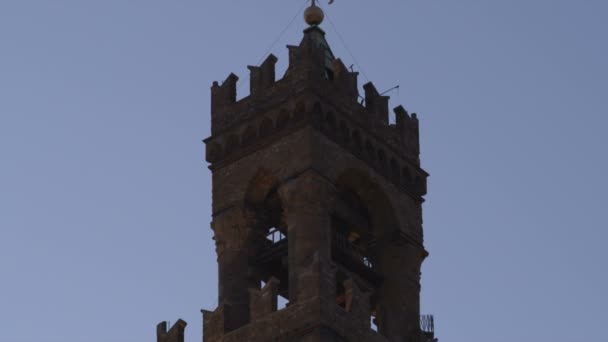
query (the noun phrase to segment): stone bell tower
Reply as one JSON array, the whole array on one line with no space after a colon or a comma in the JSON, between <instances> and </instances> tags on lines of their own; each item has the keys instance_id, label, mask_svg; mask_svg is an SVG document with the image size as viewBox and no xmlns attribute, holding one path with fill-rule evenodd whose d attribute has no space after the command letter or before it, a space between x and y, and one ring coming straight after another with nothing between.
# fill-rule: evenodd
<instances>
[{"instance_id":1,"label":"stone bell tower","mask_svg":"<svg viewBox=\"0 0 608 342\"><path fill-rule=\"evenodd\" d=\"M389 123L388 97L380 94L372 83L363 84L364 96L359 96L356 72L349 71L340 59L335 58L320 26L324 14L314 3L304 14L309 25L299 46L289 46L289 67L280 80L275 77L276 56L271 55L259 66L250 66L250 95L238 101L236 92L238 77L231 73L222 84L214 82L211 91L211 137L205 140L207 160L213 175L213 229L219 269L218 307L211 311L203 311L203 342L280 341L373 341L415 342L434 340L432 316L420 316L420 267L427 254L423 245L422 210L428 174L420 167L418 118L400 106L394 109L395 124ZM161 325L159 342L178 342L161 336L173 336ZM288 302L280 308L279 301Z\"/></svg>"}]
</instances>

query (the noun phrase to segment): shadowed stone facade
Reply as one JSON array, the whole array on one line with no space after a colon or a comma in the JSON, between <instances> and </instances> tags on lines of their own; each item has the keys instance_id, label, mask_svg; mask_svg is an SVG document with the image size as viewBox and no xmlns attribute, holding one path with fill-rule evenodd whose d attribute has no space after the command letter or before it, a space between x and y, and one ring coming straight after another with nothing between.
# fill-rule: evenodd
<instances>
[{"instance_id":1,"label":"shadowed stone facade","mask_svg":"<svg viewBox=\"0 0 608 342\"><path fill-rule=\"evenodd\" d=\"M207 160L213 175L213 229L219 270L218 307L211 311L203 310L203 342L272 341L342 341L413 342L434 340L432 318L426 316L421 324L419 299L421 264L428 254L423 246L422 211L428 173L420 168L418 118L400 106L394 109L395 123L389 124L388 96L381 96L372 83L364 84L364 99L358 95L357 73L350 71L332 53L320 28L314 26L305 30L302 42L297 46L289 46L289 67L281 80L275 78L276 57L271 55L259 66L250 66L250 96L237 101L236 93L238 77L232 74L221 84L213 83L211 107L212 136L205 140ZM165 326L159 325L159 342L182 342L185 322L181 321L167 334ZM281 296L288 304L279 310L278 300Z\"/></svg>"}]
</instances>

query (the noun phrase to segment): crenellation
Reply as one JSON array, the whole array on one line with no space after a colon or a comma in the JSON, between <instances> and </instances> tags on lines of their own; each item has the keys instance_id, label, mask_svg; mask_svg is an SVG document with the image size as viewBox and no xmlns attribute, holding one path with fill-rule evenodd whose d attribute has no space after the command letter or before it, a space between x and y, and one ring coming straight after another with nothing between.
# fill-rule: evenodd
<instances>
[{"instance_id":1,"label":"crenellation","mask_svg":"<svg viewBox=\"0 0 608 342\"><path fill-rule=\"evenodd\" d=\"M262 319L267 315L277 311L277 300L279 295L280 281L274 277L271 277L266 283L262 289L252 288L249 289L250 295L250 317L254 320Z\"/></svg>"},{"instance_id":2,"label":"crenellation","mask_svg":"<svg viewBox=\"0 0 608 342\"><path fill-rule=\"evenodd\" d=\"M157 342L184 342L184 334L187 323L180 319L170 328L172 329L167 330L168 323L164 321L157 325Z\"/></svg>"},{"instance_id":3,"label":"crenellation","mask_svg":"<svg viewBox=\"0 0 608 342\"><path fill-rule=\"evenodd\" d=\"M343 63L341 59L338 58L333 61L334 81L336 88L340 90L346 98L350 101L357 101L359 95L358 90L358 77L359 73L348 70Z\"/></svg>"},{"instance_id":4,"label":"crenellation","mask_svg":"<svg viewBox=\"0 0 608 342\"><path fill-rule=\"evenodd\" d=\"M239 78L232 72L220 86L217 81L214 82L211 89L211 109L212 119L215 113L216 114L217 110L221 108L236 103L236 95L237 83Z\"/></svg>"},{"instance_id":5,"label":"crenellation","mask_svg":"<svg viewBox=\"0 0 608 342\"><path fill-rule=\"evenodd\" d=\"M416 161L419 165L419 156L420 152L419 143L419 122L416 114L414 112L411 116L401 105L393 109L396 119L396 123L398 132L402 146Z\"/></svg>"},{"instance_id":6,"label":"crenellation","mask_svg":"<svg viewBox=\"0 0 608 342\"><path fill-rule=\"evenodd\" d=\"M396 126L401 130L401 129L405 129L405 126L410 118L410 117L406 109L401 105L395 107L394 110Z\"/></svg>"},{"instance_id":7,"label":"crenellation","mask_svg":"<svg viewBox=\"0 0 608 342\"><path fill-rule=\"evenodd\" d=\"M365 93L365 105L366 111L376 119L376 121L384 125L388 125L388 121L389 112L388 108L389 96L380 95L376 88L372 82L368 82L363 86Z\"/></svg>"},{"instance_id":8,"label":"crenellation","mask_svg":"<svg viewBox=\"0 0 608 342\"><path fill-rule=\"evenodd\" d=\"M202 310L201 311L203 318L203 340L206 342L213 342L220 341L223 336L226 329L224 317L224 305L219 305L214 311Z\"/></svg>"},{"instance_id":9,"label":"crenellation","mask_svg":"<svg viewBox=\"0 0 608 342\"><path fill-rule=\"evenodd\" d=\"M269 88L273 86L275 82L275 66L278 60L273 54L270 54L260 66L247 66L250 71L250 92L251 96L255 97L263 95L267 90Z\"/></svg>"}]
</instances>

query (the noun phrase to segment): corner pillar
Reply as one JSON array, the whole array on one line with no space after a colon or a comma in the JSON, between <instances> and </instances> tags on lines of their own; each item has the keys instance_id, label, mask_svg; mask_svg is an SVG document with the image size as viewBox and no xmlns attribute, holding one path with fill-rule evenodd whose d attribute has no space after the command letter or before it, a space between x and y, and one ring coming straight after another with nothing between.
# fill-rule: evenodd
<instances>
[{"instance_id":1,"label":"corner pillar","mask_svg":"<svg viewBox=\"0 0 608 342\"><path fill-rule=\"evenodd\" d=\"M313 171L307 171L279 187L279 194L284 206L284 213L288 228L289 295L290 302L306 300L316 297L324 297L331 298L332 294L327 292L333 287L323 282L332 281L327 278L330 273L331 261L331 228L330 213L335 197L335 187L326 179Z\"/></svg>"},{"instance_id":2,"label":"corner pillar","mask_svg":"<svg viewBox=\"0 0 608 342\"><path fill-rule=\"evenodd\" d=\"M239 328L249 322L249 266L248 259L251 246L252 235L255 216L244 206L234 206L214 216L212 225L218 258L219 282L219 291L218 306L223 308L224 317L224 331L228 332Z\"/></svg>"}]
</instances>

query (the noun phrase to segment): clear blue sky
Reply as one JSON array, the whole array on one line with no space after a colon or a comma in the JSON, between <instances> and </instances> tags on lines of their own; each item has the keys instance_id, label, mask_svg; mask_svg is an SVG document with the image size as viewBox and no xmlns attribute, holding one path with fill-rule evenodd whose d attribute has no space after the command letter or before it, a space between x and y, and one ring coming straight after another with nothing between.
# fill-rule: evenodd
<instances>
[{"instance_id":1,"label":"clear blue sky","mask_svg":"<svg viewBox=\"0 0 608 342\"><path fill-rule=\"evenodd\" d=\"M216 259L210 231L210 177L201 140L209 135L209 88L214 80L222 80L232 71L241 77L240 95L247 94L248 64L256 64L301 6L304 0L233 1L155 0L0 0L0 331L0 342L155 342L155 323L180 317L188 321L187 342L201 341L201 309L216 306ZM423 266L423 312L435 314L440 341L535 341L550 342L608 341L608 247L607 218L608 130L608 2L604 0L386 0L380 1L338 0L326 10L358 62L362 84L370 78L380 90L401 84L400 92L392 92L391 107L401 103L421 116L422 164L431 174L424 214L427 247L431 254ZM299 17L271 51L280 58L279 68L284 71L287 55L285 45L299 43L304 23ZM333 51L349 65L355 62L328 21L324 26Z\"/></svg>"}]
</instances>

